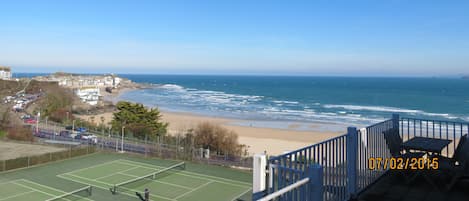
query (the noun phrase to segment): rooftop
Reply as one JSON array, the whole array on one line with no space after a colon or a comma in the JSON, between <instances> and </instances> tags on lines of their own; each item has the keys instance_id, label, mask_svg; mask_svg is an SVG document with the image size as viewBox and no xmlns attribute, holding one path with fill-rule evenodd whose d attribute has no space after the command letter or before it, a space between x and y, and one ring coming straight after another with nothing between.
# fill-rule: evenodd
<instances>
[{"instance_id":1,"label":"rooftop","mask_svg":"<svg viewBox=\"0 0 469 201\"><path fill-rule=\"evenodd\" d=\"M0 66L0 70L7 71L11 71L11 68L6 66Z\"/></svg>"}]
</instances>

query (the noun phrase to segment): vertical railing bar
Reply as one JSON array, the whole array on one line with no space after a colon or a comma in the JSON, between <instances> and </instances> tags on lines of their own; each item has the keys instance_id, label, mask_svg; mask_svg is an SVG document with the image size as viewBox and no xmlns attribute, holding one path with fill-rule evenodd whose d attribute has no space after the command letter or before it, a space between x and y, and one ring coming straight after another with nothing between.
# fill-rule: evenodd
<instances>
[{"instance_id":1,"label":"vertical railing bar","mask_svg":"<svg viewBox=\"0 0 469 201\"><path fill-rule=\"evenodd\" d=\"M326 144L326 148L325 146L326 151L325 152L326 160L325 162L326 166L325 164L326 172L325 170L326 175L325 175L327 179L327 182L324 184L329 187L331 186L331 175L330 160L331 156L330 158L330 146L329 142L327 143Z\"/></svg>"},{"instance_id":2,"label":"vertical railing bar","mask_svg":"<svg viewBox=\"0 0 469 201\"><path fill-rule=\"evenodd\" d=\"M335 186L336 186L336 181L337 177L336 173L335 156L336 152L334 151L336 147L336 140L335 138L332 142L331 152L329 153L332 153L332 170L333 180L332 185ZM336 190L338 189L334 188L334 195L337 195L337 191Z\"/></svg>"},{"instance_id":3,"label":"vertical railing bar","mask_svg":"<svg viewBox=\"0 0 469 201\"><path fill-rule=\"evenodd\" d=\"M438 121L439 127L439 136L441 140L442 138L442 127L441 129L442 124L441 121Z\"/></svg>"},{"instance_id":4,"label":"vertical railing bar","mask_svg":"<svg viewBox=\"0 0 469 201\"><path fill-rule=\"evenodd\" d=\"M339 170L340 170L340 174L343 176L341 176L342 180L341 178L340 184L339 186L341 187L340 190L341 195L345 194L344 193L342 186L344 186L344 179L342 178L347 178L345 176L344 170L345 162L343 151L345 148L343 140L343 138L340 138L340 143L341 145L339 149L340 149L339 154L340 152L340 156L342 160L342 164Z\"/></svg>"},{"instance_id":5,"label":"vertical railing bar","mask_svg":"<svg viewBox=\"0 0 469 201\"><path fill-rule=\"evenodd\" d=\"M371 135L368 136L368 138L370 142L369 151L369 156L367 157L374 157L374 153L375 147L374 139L373 137L376 131L376 127L372 127L371 130ZM368 182L368 178L369 178L373 176L373 172L371 171L367 171L368 174L367 175L365 178L365 184L366 186Z\"/></svg>"},{"instance_id":6,"label":"vertical railing bar","mask_svg":"<svg viewBox=\"0 0 469 201\"><path fill-rule=\"evenodd\" d=\"M455 128L456 124L457 123L453 122L453 154L456 148L456 144L455 140L456 136L456 126Z\"/></svg>"},{"instance_id":7,"label":"vertical railing bar","mask_svg":"<svg viewBox=\"0 0 469 201\"><path fill-rule=\"evenodd\" d=\"M374 152L376 153L373 153L377 156L382 157L379 154L379 146L378 142L377 135L374 135L373 138L375 146ZM378 131L375 133L380 133L382 129L385 125L386 124L383 124L381 125L375 129ZM378 171L372 171L374 172L373 177L374 178L376 178L378 174ZM371 183L370 179L369 180L368 178L367 185Z\"/></svg>"},{"instance_id":8,"label":"vertical railing bar","mask_svg":"<svg viewBox=\"0 0 469 201\"><path fill-rule=\"evenodd\" d=\"M403 131L403 127L402 129L403 125L403 121L400 117L399 121L399 125L398 129L399 131L399 135L402 135Z\"/></svg>"},{"instance_id":9,"label":"vertical railing bar","mask_svg":"<svg viewBox=\"0 0 469 201\"><path fill-rule=\"evenodd\" d=\"M298 169L298 163L299 165L298 160L302 158L298 158L301 156L301 152L295 152L295 160L293 164L294 165L294 169Z\"/></svg>"},{"instance_id":10,"label":"vertical railing bar","mask_svg":"<svg viewBox=\"0 0 469 201\"><path fill-rule=\"evenodd\" d=\"M365 153L368 148L368 142L366 141L367 137L365 139L361 134L360 137L361 148L359 151L361 167L357 170L359 171L357 175L359 179L358 181L361 183L359 183L363 188L363 186L365 182L366 171L364 168L365 165L366 167L366 160L364 160L366 156L365 157L366 153ZM365 128L366 132L366 137L368 134L368 128Z\"/></svg>"},{"instance_id":11,"label":"vertical railing bar","mask_svg":"<svg viewBox=\"0 0 469 201\"><path fill-rule=\"evenodd\" d=\"M342 155L344 159L344 167L342 169L344 175L344 179L342 185L344 186L343 193L346 197L346 192L347 192L346 188L348 175L347 168L347 162L346 162L348 158L346 153L348 145L347 142L346 138L344 138L343 137L342 142L344 145L343 149L342 150Z\"/></svg>"},{"instance_id":12,"label":"vertical railing bar","mask_svg":"<svg viewBox=\"0 0 469 201\"><path fill-rule=\"evenodd\" d=\"M463 123L461 123L460 128L460 139L462 137L463 133Z\"/></svg>"},{"instance_id":13,"label":"vertical railing bar","mask_svg":"<svg viewBox=\"0 0 469 201\"><path fill-rule=\"evenodd\" d=\"M410 130L410 122L409 121L411 120L407 119L407 140L409 140ZM404 138L404 136L401 137Z\"/></svg>"},{"instance_id":14,"label":"vertical railing bar","mask_svg":"<svg viewBox=\"0 0 469 201\"><path fill-rule=\"evenodd\" d=\"M273 191L276 191L282 188L281 185L281 180L282 174L281 176L282 172L280 166L278 166L277 171L277 178L278 176L277 181L277 188Z\"/></svg>"},{"instance_id":15,"label":"vertical railing bar","mask_svg":"<svg viewBox=\"0 0 469 201\"><path fill-rule=\"evenodd\" d=\"M313 150L315 149L311 147L308 149L310 151L308 153L309 159L308 163L309 165L306 167L310 167L308 166L311 165L315 164L314 163L314 161L312 157L313 157L312 154L312 150ZM309 163L313 163L311 164L310 165Z\"/></svg>"},{"instance_id":16,"label":"vertical railing bar","mask_svg":"<svg viewBox=\"0 0 469 201\"><path fill-rule=\"evenodd\" d=\"M337 144L338 138L334 140L334 144L332 152L333 150L334 154L334 158L333 163L334 161L333 165L334 167L333 171L334 169L334 186L337 186L338 180L340 178L338 173L337 160L338 142ZM336 195L337 194L339 193L337 187L335 190Z\"/></svg>"},{"instance_id":17,"label":"vertical railing bar","mask_svg":"<svg viewBox=\"0 0 469 201\"><path fill-rule=\"evenodd\" d=\"M285 186L287 186L293 184L295 182L296 182L294 175L294 171L290 170L289 169L290 178L289 182L288 180ZM290 191L289 194L292 199L293 193L293 191ZM295 158L295 163L297 159L297 158ZM295 157L296 157L296 153L295 152Z\"/></svg>"},{"instance_id":18,"label":"vertical railing bar","mask_svg":"<svg viewBox=\"0 0 469 201\"><path fill-rule=\"evenodd\" d=\"M429 136L428 133L429 135L428 130L428 121L426 121L426 135L427 139Z\"/></svg>"},{"instance_id":19,"label":"vertical railing bar","mask_svg":"<svg viewBox=\"0 0 469 201\"><path fill-rule=\"evenodd\" d=\"M369 137L371 134L371 128L367 127L366 130L367 135L365 136L367 136L365 140L363 141L365 141L367 146L364 150L364 155L363 153L364 158L368 158L369 157L368 152L370 148L371 145L369 141ZM367 185L364 183L366 182L366 178L368 175L368 170L366 169L365 168L362 175L363 179L362 177L363 183L363 185Z\"/></svg>"},{"instance_id":20,"label":"vertical railing bar","mask_svg":"<svg viewBox=\"0 0 469 201\"><path fill-rule=\"evenodd\" d=\"M423 135L422 130L422 120L419 120L419 127L420 133L420 137Z\"/></svg>"},{"instance_id":21,"label":"vertical railing bar","mask_svg":"<svg viewBox=\"0 0 469 201\"><path fill-rule=\"evenodd\" d=\"M432 120L432 137L435 138L435 122L436 121Z\"/></svg>"},{"instance_id":22,"label":"vertical railing bar","mask_svg":"<svg viewBox=\"0 0 469 201\"><path fill-rule=\"evenodd\" d=\"M446 139L449 140L449 135L448 137L449 132L449 128L448 123L449 122L445 121L446 125ZM448 145L446 148L446 153L448 156L449 149Z\"/></svg>"}]
</instances>

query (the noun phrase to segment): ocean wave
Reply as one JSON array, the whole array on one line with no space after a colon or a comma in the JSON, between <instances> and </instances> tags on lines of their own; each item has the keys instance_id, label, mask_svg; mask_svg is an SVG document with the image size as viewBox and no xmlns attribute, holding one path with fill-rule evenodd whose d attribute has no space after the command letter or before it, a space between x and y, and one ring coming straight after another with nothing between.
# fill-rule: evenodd
<instances>
[{"instance_id":1,"label":"ocean wave","mask_svg":"<svg viewBox=\"0 0 469 201\"><path fill-rule=\"evenodd\" d=\"M322 106L325 108L332 109L343 109L357 111L365 111L386 112L390 112L407 113L415 115L429 116L436 117L441 117L449 119L457 119L460 117L455 116L445 113L435 113L427 112L420 110L409 109L392 107L380 106L370 106L348 105L337 105L327 104ZM337 113L341 114L346 111L337 111Z\"/></svg>"},{"instance_id":2,"label":"ocean wave","mask_svg":"<svg viewBox=\"0 0 469 201\"><path fill-rule=\"evenodd\" d=\"M341 123L348 122L357 122L365 124L370 123L375 123L384 120L384 118L374 118L364 117L360 115L356 114L340 114L328 112L322 112L318 113L313 111L295 110L284 110L286 109L281 110L276 108L275 109L271 108L267 108L259 113L261 113L274 118L284 118L292 120L309 121L324 121Z\"/></svg>"},{"instance_id":3,"label":"ocean wave","mask_svg":"<svg viewBox=\"0 0 469 201\"><path fill-rule=\"evenodd\" d=\"M156 88L167 89L172 90L176 90L180 91L184 90L185 92L185 88L182 86L174 84L159 84L161 85L157 85Z\"/></svg>"},{"instance_id":4,"label":"ocean wave","mask_svg":"<svg viewBox=\"0 0 469 201\"><path fill-rule=\"evenodd\" d=\"M299 104L299 102L295 101L283 101L279 100L281 101L276 100L271 102L274 102L272 103L283 104Z\"/></svg>"},{"instance_id":5,"label":"ocean wave","mask_svg":"<svg viewBox=\"0 0 469 201\"><path fill-rule=\"evenodd\" d=\"M369 106L338 104L321 104L318 100L296 101L283 100L274 98L255 95L229 93L221 91L203 90L192 88L188 88L175 84L161 84L154 88L150 89L145 89L131 94L128 98L137 101L141 101L145 104L161 106L168 108L178 108L184 111L203 111L216 112L242 118L263 119L288 120L307 121L325 121L343 123L374 123L391 117L389 113L404 113L408 116L421 118L454 119L469 121L469 117L461 116L457 116L447 113L432 113L421 110L382 106Z\"/></svg>"},{"instance_id":6,"label":"ocean wave","mask_svg":"<svg viewBox=\"0 0 469 201\"><path fill-rule=\"evenodd\" d=\"M322 106L325 108L331 109L336 108L341 108L349 110L365 110L370 111L389 112L393 112L412 113L421 113L424 111L418 110L407 109L391 107L381 106L370 106L350 105L339 105L327 104Z\"/></svg>"}]
</instances>

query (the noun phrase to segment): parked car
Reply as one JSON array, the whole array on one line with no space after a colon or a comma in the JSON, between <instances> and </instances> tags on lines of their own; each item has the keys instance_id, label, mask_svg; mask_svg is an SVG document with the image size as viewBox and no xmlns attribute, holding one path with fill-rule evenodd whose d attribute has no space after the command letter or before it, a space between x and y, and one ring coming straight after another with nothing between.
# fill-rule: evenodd
<instances>
[{"instance_id":1,"label":"parked car","mask_svg":"<svg viewBox=\"0 0 469 201\"><path fill-rule=\"evenodd\" d=\"M87 131L87 129L83 127L79 127L79 128L74 129L80 133L83 133Z\"/></svg>"},{"instance_id":2,"label":"parked car","mask_svg":"<svg viewBox=\"0 0 469 201\"><path fill-rule=\"evenodd\" d=\"M72 130L73 128L73 126L69 125L70 126L65 126L65 129L68 130Z\"/></svg>"},{"instance_id":3,"label":"parked car","mask_svg":"<svg viewBox=\"0 0 469 201\"><path fill-rule=\"evenodd\" d=\"M20 118L24 120L26 119L30 119L33 117L31 115L27 114L26 115L22 115Z\"/></svg>"},{"instance_id":4,"label":"parked car","mask_svg":"<svg viewBox=\"0 0 469 201\"><path fill-rule=\"evenodd\" d=\"M31 119L26 119L25 118L24 123L33 124L37 123L36 119L30 118Z\"/></svg>"},{"instance_id":5,"label":"parked car","mask_svg":"<svg viewBox=\"0 0 469 201\"><path fill-rule=\"evenodd\" d=\"M60 131L59 135L65 137L70 137L70 131L64 130L65 131Z\"/></svg>"},{"instance_id":6,"label":"parked car","mask_svg":"<svg viewBox=\"0 0 469 201\"><path fill-rule=\"evenodd\" d=\"M97 136L90 134L81 134L81 139L89 140L90 141L94 143L97 143Z\"/></svg>"}]
</instances>

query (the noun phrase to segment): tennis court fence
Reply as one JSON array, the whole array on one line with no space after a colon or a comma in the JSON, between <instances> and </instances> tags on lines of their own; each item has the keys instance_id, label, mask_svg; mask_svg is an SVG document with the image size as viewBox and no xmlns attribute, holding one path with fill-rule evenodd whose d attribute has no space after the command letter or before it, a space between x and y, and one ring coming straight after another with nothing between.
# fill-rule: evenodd
<instances>
[{"instance_id":1,"label":"tennis court fence","mask_svg":"<svg viewBox=\"0 0 469 201\"><path fill-rule=\"evenodd\" d=\"M7 171L20 168L25 168L45 163L61 160L67 159L79 156L90 154L95 152L96 148L92 146L87 146L81 145L83 146L68 146L65 150L54 152L44 153L46 154L35 155L17 158L4 160L0 160L0 172Z\"/></svg>"},{"instance_id":2,"label":"tennis court fence","mask_svg":"<svg viewBox=\"0 0 469 201\"><path fill-rule=\"evenodd\" d=\"M59 141L67 141L80 144L94 147L99 150L106 151L114 151L118 152L123 151L131 153L135 153L150 157L156 157L166 159L172 159L190 161L198 163L234 167L240 167L248 169L252 169L252 157L248 156L240 156L220 155L211 152L207 153L201 151L200 147L195 147L191 144L186 142L176 141L168 139L160 139L156 141L143 140L125 137L123 141L120 135L104 135L96 133L88 133L97 136L96 140L77 139L56 135L52 131L41 128L39 130L40 135L35 135L42 139L47 139Z\"/></svg>"}]
</instances>

